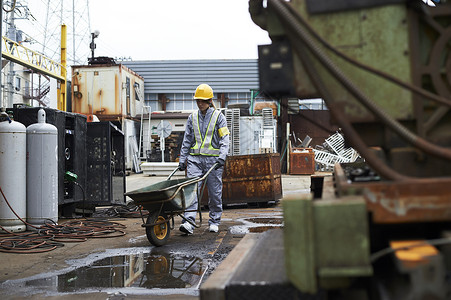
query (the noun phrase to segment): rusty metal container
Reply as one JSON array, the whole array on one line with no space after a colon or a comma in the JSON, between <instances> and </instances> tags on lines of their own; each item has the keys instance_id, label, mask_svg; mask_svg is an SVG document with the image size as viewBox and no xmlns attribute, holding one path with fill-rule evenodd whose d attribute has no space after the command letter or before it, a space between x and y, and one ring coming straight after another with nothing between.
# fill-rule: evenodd
<instances>
[{"instance_id":1,"label":"rusty metal container","mask_svg":"<svg viewBox=\"0 0 451 300\"><path fill-rule=\"evenodd\" d=\"M314 153L312 148L292 148L292 151L290 153L290 169L289 173L292 175L312 175L315 171L315 162Z\"/></svg>"},{"instance_id":2,"label":"rusty metal container","mask_svg":"<svg viewBox=\"0 0 451 300\"><path fill-rule=\"evenodd\" d=\"M262 202L277 201L282 198L282 186L280 164L280 154L276 153L268 153L264 154L242 155L227 157L223 177L223 204L248 203L255 203ZM208 204L208 194L206 189L202 201L203 206Z\"/></svg>"},{"instance_id":3,"label":"rusty metal container","mask_svg":"<svg viewBox=\"0 0 451 300\"><path fill-rule=\"evenodd\" d=\"M132 118L141 113L144 100L144 78L132 70L121 64L99 64L97 65L81 65L72 67L72 111L78 113L83 114L88 116L88 121L92 121L94 114L101 121L116 121L125 118Z\"/></svg>"}]
</instances>

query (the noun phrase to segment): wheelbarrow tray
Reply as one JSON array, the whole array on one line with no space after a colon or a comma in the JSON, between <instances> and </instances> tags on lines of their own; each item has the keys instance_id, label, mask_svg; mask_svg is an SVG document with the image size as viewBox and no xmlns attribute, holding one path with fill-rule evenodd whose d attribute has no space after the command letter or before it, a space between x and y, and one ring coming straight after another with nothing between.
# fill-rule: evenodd
<instances>
[{"instance_id":1,"label":"wheelbarrow tray","mask_svg":"<svg viewBox=\"0 0 451 300\"><path fill-rule=\"evenodd\" d=\"M193 178L188 178L168 180L153 184L146 187L125 193L125 195L130 197L136 204L142 206L149 211L152 211L160 208L163 202L163 211L179 211L187 208L196 200L197 186L198 188L199 177L195 177ZM183 201L185 201L185 208L183 208Z\"/></svg>"}]
</instances>

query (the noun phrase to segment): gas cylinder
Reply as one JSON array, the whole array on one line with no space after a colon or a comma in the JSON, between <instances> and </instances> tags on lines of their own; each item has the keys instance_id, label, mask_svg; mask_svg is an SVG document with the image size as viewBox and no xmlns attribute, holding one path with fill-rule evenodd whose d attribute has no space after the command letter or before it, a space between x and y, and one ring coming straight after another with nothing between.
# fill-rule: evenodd
<instances>
[{"instance_id":1,"label":"gas cylinder","mask_svg":"<svg viewBox=\"0 0 451 300\"><path fill-rule=\"evenodd\" d=\"M58 219L58 145L57 128L53 125L46 123L46 114L44 109L38 110L38 122L27 127L26 131L27 135L27 144L26 148L27 154L27 170L26 174L27 180L27 223L31 224L37 227L44 224L46 220L50 220L56 223ZM29 226L30 231L35 229Z\"/></svg>"},{"instance_id":2,"label":"gas cylinder","mask_svg":"<svg viewBox=\"0 0 451 300\"><path fill-rule=\"evenodd\" d=\"M0 115L0 185L3 195L0 194L0 225L6 230L14 232L26 231L26 226L17 216L21 217L25 222L26 214L26 127L22 124L15 121L11 121L6 113L2 112ZM11 207L7 205L6 199Z\"/></svg>"}]
</instances>

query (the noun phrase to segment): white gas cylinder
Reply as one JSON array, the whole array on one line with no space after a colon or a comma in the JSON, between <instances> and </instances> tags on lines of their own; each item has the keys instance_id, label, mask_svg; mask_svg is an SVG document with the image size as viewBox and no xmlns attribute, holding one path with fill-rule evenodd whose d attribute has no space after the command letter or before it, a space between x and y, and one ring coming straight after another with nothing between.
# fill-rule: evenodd
<instances>
[{"instance_id":1,"label":"white gas cylinder","mask_svg":"<svg viewBox=\"0 0 451 300\"><path fill-rule=\"evenodd\" d=\"M36 226L43 225L46 220L58 221L58 144L57 129L54 125L46 123L46 114L44 109L38 110L38 122L27 127L27 189L27 222Z\"/></svg>"},{"instance_id":2,"label":"white gas cylinder","mask_svg":"<svg viewBox=\"0 0 451 300\"><path fill-rule=\"evenodd\" d=\"M26 231L26 226L14 213L14 212L25 221L26 215L26 127L21 123L14 121L10 121L5 112L0 114L0 185L3 195L0 194L0 225L6 230L14 232ZM8 205L4 198L5 196L11 208Z\"/></svg>"}]
</instances>

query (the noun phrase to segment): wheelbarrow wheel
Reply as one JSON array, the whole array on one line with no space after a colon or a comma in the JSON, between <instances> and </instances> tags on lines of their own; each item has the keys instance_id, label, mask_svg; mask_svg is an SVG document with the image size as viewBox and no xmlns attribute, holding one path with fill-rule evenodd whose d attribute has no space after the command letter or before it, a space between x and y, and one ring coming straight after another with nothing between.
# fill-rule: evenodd
<instances>
[{"instance_id":1,"label":"wheelbarrow wheel","mask_svg":"<svg viewBox=\"0 0 451 300\"><path fill-rule=\"evenodd\" d=\"M170 235L170 231L169 220L167 222L153 226L146 227L146 235L150 243L156 246L161 246L165 245ZM162 213L158 214L158 211L149 212L149 214L146 223L147 225L156 223L164 221L168 217Z\"/></svg>"}]
</instances>

